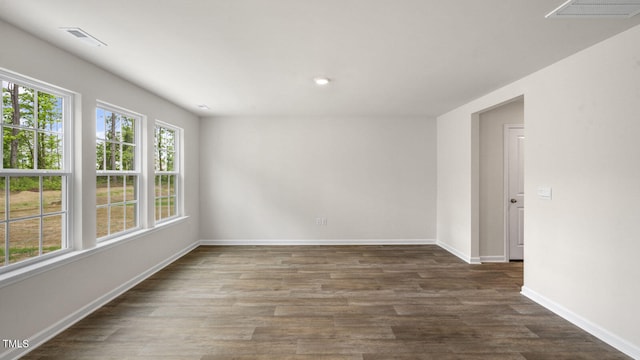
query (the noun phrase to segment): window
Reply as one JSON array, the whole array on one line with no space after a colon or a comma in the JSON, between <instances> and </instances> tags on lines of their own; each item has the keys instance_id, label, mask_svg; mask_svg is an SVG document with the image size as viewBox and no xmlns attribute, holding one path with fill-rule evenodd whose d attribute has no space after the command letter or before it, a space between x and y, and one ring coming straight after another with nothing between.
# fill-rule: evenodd
<instances>
[{"instance_id":1,"label":"window","mask_svg":"<svg viewBox=\"0 0 640 360\"><path fill-rule=\"evenodd\" d=\"M177 151L178 147L179 129L162 123L158 123L155 128L155 199L155 220L158 222L178 216L178 195L179 178L178 155Z\"/></svg>"},{"instance_id":2,"label":"window","mask_svg":"<svg viewBox=\"0 0 640 360\"><path fill-rule=\"evenodd\" d=\"M140 178L139 150L140 152L138 128L140 128L141 116L104 104L100 104L97 109L96 118L96 170L97 174L96 185L96 224L98 241L106 239L138 228L139 193L138 189Z\"/></svg>"},{"instance_id":3,"label":"window","mask_svg":"<svg viewBox=\"0 0 640 360\"><path fill-rule=\"evenodd\" d=\"M0 272L17 263L26 264L60 253L69 247L68 228L69 224L68 197L70 193L70 150L71 94L34 81L0 71L0 79L2 87L2 123L0 130L2 161L0 168L0 265Z\"/></svg>"}]
</instances>

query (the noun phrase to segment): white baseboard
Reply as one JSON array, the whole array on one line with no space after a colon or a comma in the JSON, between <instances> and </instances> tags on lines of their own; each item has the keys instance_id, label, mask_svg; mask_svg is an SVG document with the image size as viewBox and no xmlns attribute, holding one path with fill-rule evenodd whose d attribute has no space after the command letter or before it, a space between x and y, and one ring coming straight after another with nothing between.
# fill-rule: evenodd
<instances>
[{"instance_id":1,"label":"white baseboard","mask_svg":"<svg viewBox=\"0 0 640 360\"><path fill-rule=\"evenodd\" d=\"M437 240L436 244L445 250L449 252L464 261L470 264L481 264L481 260L480 257L472 257L468 256L457 249L452 247L449 245L445 243L438 241Z\"/></svg>"},{"instance_id":2,"label":"white baseboard","mask_svg":"<svg viewBox=\"0 0 640 360\"><path fill-rule=\"evenodd\" d=\"M204 239L200 241L200 245L214 246L229 245L268 245L273 246L296 245L296 246L303 245L431 245L436 244L436 241L431 239Z\"/></svg>"},{"instance_id":3,"label":"white baseboard","mask_svg":"<svg viewBox=\"0 0 640 360\"><path fill-rule=\"evenodd\" d=\"M483 263L499 263L508 262L505 256L499 256L480 256L480 261Z\"/></svg>"},{"instance_id":4,"label":"white baseboard","mask_svg":"<svg viewBox=\"0 0 640 360\"><path fill-rule=\"evenodd\" d=\"M164 260L111 291L107 293L61 320L47 328L41 331L29 339L29 348L16 348L2 354L0 354L0 360L17 359L25 355L30 351L36 348L100 308L167 266L176 260L185 255L197 247L200 243L196 242L186 248Z\"/></svg>"},{"instance_id":5,"label":"white baseboard","mask_svg":"<svg viewBox=\"0 0 640 360\"><path fill-rule=\"evenodd\" d=\"M521 289L521 294L546 308L563 318L610 345L618 350L635 359L640 359L640 347L631 343L583 317L575 313L561 305L551 300L524 285Z\"/></svg>"},{"instance_id":6,"label":"white baseboard","mask_svg":"<svg viewBox=\"0 0 640 360\"><path fill-rule=\"evenodd\" d=\"M199 245L210 246L240 246L245 245L258 246L278 246L293 245L297 246L312 245L406 245L437 245L470 264L481 264L482 259L479 257L470 257L465 255L456 249L433 239L201 239ZM486 262L497 262L500 260L493 257L486 258L492 258ZM504 257L502 257L502 262L504 262Z\"/></svg>"}]
</instances>

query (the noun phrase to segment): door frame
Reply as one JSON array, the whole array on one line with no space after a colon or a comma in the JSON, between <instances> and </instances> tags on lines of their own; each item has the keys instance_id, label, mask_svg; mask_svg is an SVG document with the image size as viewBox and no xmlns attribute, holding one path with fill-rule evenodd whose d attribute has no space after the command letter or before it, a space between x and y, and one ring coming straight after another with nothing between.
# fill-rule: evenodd
<instances>
[{"instance_id":1,"label":"door frame","mask_svg":"<svg viewBox=\"0 0 640 360\"><path fill-rule=\"evenodd\" d=\"M503 154L504 157L503 162L503 203L504 225L503 233L504 239L504 246L505 262L510 262L509 223L509 199L510 201L509 187L509 130L514 129L524 129L524 124L503 124L503 147L504 145Z\"/></svg>"}]
</instances>

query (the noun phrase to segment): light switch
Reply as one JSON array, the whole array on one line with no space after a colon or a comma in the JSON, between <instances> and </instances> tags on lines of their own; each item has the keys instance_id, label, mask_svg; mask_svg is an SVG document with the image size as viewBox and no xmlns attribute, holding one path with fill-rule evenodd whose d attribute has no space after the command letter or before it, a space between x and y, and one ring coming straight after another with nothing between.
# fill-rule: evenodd
<instances>
[{"instance_id":1,"label":"light switch","mask_svg":"<svg viewBox=\"0 0 640 360\"><path fill-rule=\"evenodd\" d=\"M552 191L551 187L543 186L538 186L537 191L538 198L545 200L551 200L552 198Z\"/></svg>"}]
</instances>

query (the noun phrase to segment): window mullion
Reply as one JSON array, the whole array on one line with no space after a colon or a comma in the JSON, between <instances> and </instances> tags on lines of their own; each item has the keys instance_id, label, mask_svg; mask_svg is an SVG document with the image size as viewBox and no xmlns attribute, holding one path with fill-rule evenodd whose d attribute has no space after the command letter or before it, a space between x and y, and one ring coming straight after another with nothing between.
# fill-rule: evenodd
<instances>
[{"instance_id":1,"label":"window mullion","mask_svg":"<svg viewBox=\"0 0 640 360\"><path fill-rule=\"evenodd\" d=\"M34 152L33 159L34 162L33 167L34 171L39 169L38 162L39 164L39 156L38 152L39 146L39 138L38 134L39 130L39 117L38 106L39 108L38 99L39 95L38 94L38 90L34 88L33 115L34 143L33 154Z\"/></svg>"},{"instance_id":2,"label":"window mullion","mask_svg":"<svg viewBox=\"0 0 640 360\"><path fill-rule=\"evenodd\" d=\"M111 182L112 176L108 176L107 181L107 203L106 207L107 215L107 235L108 237L111 233L111 222L110 218L111 212Z\"/></svg>"},{"instance_id":3,"label":"window mullion","mask_svg":"<svg viewBox=\"0 0 640 360\"><path fill-rule=\"evenodd\" d=\"M102 155L103 153L102 160L103 164L102 165L102 169L104 170L108 169L106 167L106 153L107 155L106 148L106 136L105 134L105 138L102 142Z\"/></svg>"},{"instance_id":4,"label":"window mullion","mask_svg":"<svg viewBox=\"0 0 640 360\"><path fill-rule=\"evenodd\" d=\"M168 175L167 176L167 187L166 191L167 195L166 194L167 208L167 213L168 217L170 217L171 211L170 196L171 198L171 182L172 176Z\"/></svg>"},{"instance_id":5,"label":"window mullion","mask_svg":"<svg viewBox=\"0 0 640 360\"><path fill-rule=\"evenodd\" d=\"M44 192L43 194L44 188L44 180L42 176L40 176L39 179L39 189L40 207L40 211L39 218L40 222L39 237L39 255L43 255L43 245L44 223Z\"/></svg>"},{"instance_id":6,"label":"window mullion","mask_svg":"<svg viewBox=\"0 0 640 360\"><path fill-rule=\"evenodd\" d=\"M127 180L127 176L123 176L123 189L122 187L123 195L123 223L123 227L126 231L127 225L127 197L126 188Z\"/></svg>"},{"instance_id":7,"label":"window mullion","mask_svg":"<svg viewBox=\"0 0 640 360\"><path fill-rule=\"evenodd\" d=\"M8 223L9 216L10 196L9 185L10 181L8 176L4 176L5 186L5 218L3 219L5 226L5 230L4 234L5 238L4 244L5 248L5 255L4 264L7 265L9 264L9 254L10 250L9 237L9 221Z\"/></svg>"}]
</instances>

